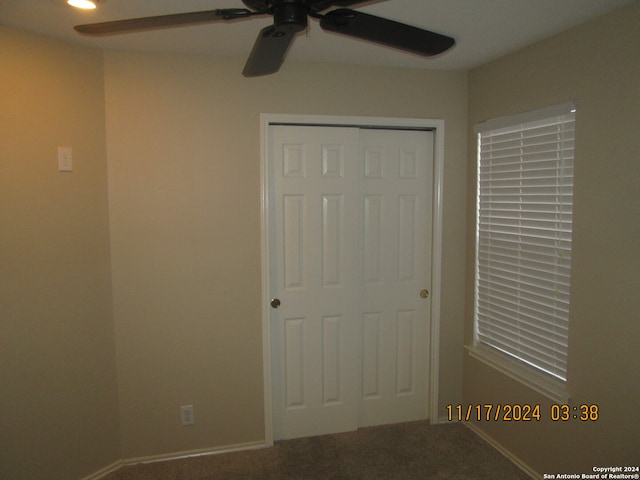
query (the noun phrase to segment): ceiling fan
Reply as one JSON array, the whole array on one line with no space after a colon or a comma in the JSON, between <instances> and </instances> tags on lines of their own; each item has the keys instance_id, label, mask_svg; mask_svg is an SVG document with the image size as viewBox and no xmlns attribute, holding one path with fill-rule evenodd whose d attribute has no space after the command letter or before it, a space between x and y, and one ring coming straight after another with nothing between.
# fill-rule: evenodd
<instances>
[{"instance_id":1,"label":"ceiling fan","mask_svg":"<svg viewBox=\"0 0 640 480\"><path fill-rule=\"evenodd\" d=\"M452 47L455 42L453 38L376 16L344 8L336 8L323 13L332 7L347 7L366 2L370 0L241 0L249 8L231 8L147 17L80 25L73 28L80 33L91 35L106 35L220 21L242 19L257 15L273 15L273 24L262 29L259 34L243 70L243 75L249 77L271 74L277 72L282 64L289 48L297 33L307 28L307 17L319 19L321 27L326 30L400 49L424 56L432 56L442 53Z\"/></svg>"}]
</instances>

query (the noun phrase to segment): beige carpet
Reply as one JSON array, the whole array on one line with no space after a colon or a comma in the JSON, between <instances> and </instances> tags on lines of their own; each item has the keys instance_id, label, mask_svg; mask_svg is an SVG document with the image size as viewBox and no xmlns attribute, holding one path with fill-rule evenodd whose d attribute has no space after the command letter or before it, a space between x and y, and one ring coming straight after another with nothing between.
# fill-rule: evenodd
<instances>
[{"instance_id":1,"label":"beige carpet","mask_svg":"<svg viewBox=\"0 0 640 480\"><path fill-rule=\"evenodd\" d=\"M427 422L412 422L396 425L368 428L354 432L278 442L273 448L189 458L162 462L127 466L108 476L103 480L263 480L328 480L332 479L357 480L451 479L478 480L531 480L507 459L467 428L459 424L431 425Z\"/></svg>"}]
</instances>

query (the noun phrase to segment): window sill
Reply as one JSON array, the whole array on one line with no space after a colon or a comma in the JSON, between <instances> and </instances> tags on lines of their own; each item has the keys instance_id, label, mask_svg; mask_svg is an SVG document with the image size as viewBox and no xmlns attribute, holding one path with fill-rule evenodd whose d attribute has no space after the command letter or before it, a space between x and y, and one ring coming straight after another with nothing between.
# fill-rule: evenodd
<instances>
[{"instance_id":1,"label":"window sill","mask_svg":"<svg viewBox=\"0 0 640 480\"><path fill-rule=\"evenodd\" d=\"M559 380L555 381L545 376L532 371L525 367L515 360L510 360L495 352L485 347L477 345L466 345L465 347L469 352L470 356L480 361L539 393L559 404L569 404L570 396L566 388L566 383Z\"/></svg>"}]
</instances>

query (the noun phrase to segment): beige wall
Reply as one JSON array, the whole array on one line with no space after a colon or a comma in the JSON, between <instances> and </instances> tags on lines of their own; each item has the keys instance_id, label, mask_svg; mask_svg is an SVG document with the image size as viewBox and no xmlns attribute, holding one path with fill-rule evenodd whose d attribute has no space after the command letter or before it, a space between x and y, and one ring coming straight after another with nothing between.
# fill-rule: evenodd
<instances>
[{"instance_id":1,"label":"beige wall","mask_svg":"<svg viewBox=\"0 0 640 480\"><path fill-rule=\"evenodd\" d=\"M112 313L106 171L103 60L100 52L38 37L0 26L0 477L4 479L78 479L121 458L118 427L117 391ZM57 171L57 146L72 146L75 168L72 174Z\"/></svg>"},{"instance_id":2,"label":"beige wall","mask_svg":"<svg viewBox=\"0 0 640 480\"><path fill-rule=\"evenodd\" d=\"M640 196L638 188L640 177L640 2L474 70L469 75L469 126L483 120L530 110L571 100L577 103L572 300L570 327L568 381L572 404L597 404L600 410L600 420L590 423L554 423L548 420L537 423L480 422L476 425L539 473L590 473L593 466L637 465L640 440L640 385L638 340L640 336L640 253ZM470 357L465 357L464 380L464 404L489 403L526 403L543 405L542 414L548 418L550 402ZM470 143L468 250L473 251L474 158L472 139ZM468 284L465 336L468 344L472 341L472 290ZM472 259L470 255L466 278L473 278Z\"/></svg>"},{"instance_id":3,"label":"beige wall","mask_svg":"<svg viewBox=\"0 0 640 480\"><path fill-rule=\"evenodd\" d=\"M283 113L442 118L446 120L441 386L441 406L461 399L462 350L461 343L464 309L467 82L463 73L287 63L276 76L248 79L241 77L242 62L227 62L201 56L107 52L105 56L107 129L115 323L124 457L135 457L261 441L264 435L262 363L260 221L260 113ZM185 403L194 403L197 424L186 429L179 425L178 408Z\"/></svg>"}]
</instances>

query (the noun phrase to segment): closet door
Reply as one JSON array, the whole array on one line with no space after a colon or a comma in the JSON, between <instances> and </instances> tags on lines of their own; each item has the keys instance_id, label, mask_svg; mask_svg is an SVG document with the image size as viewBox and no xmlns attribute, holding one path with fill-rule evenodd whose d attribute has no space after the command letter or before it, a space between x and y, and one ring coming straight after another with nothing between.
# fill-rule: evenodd
<instances>
[{"instance_id":1,"label":"closet door","mask_svg":"<svg viewBox=\"0 0 640 480\"><path fill-rule=\"evenodd\" d=\"M273 180L271 205L274 222L271 235L270 270L273 302L272 319L272 365L274 436L277 440L354 430L361 426L427 418L428 300L420 297L421 290L428 291L430 248L431 183L432 146L430 133L415 131L370 130L347 127L270 126L270 176Z\"/></svg>"}]
</instances>

